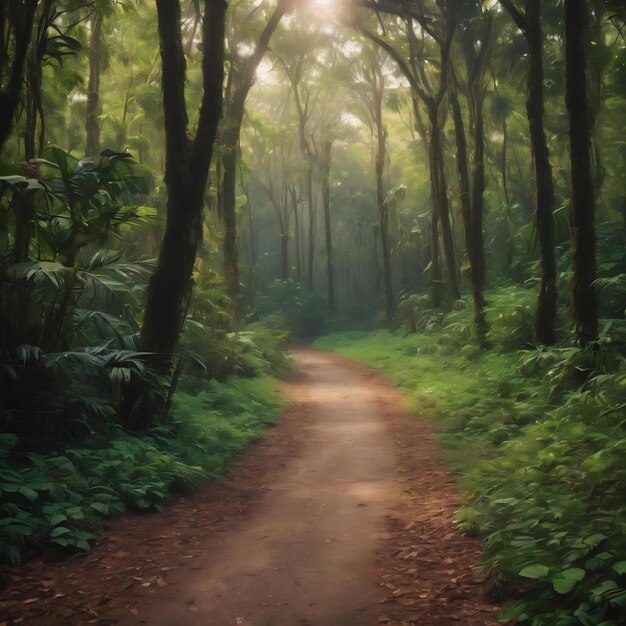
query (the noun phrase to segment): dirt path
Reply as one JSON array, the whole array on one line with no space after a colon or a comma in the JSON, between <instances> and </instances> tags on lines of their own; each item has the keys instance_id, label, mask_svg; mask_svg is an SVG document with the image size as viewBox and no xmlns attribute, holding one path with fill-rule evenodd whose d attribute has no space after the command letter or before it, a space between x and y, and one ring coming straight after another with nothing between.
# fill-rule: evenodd
<instances>
[{"instance_id":1,"label":"dirt path","mask_svg":"<svg viewBox=\"0 0 626 626\"><path fill-rule=\"evenodd\" d=\"M182 500L161 516L134 516L115 521L101 543L88 555L45 565L35 563L13 571L17 581L0 607L6 609L9 624L120 624L237 626L367 626L382 623L432 625L457 623L462 626L494 624L494 608L484 602L477 566L480 553L475 542L456 533L450 519L458 500L453 481L438 460L430 431L403 411L400 395L379 375L328 353L300 348L295 354L302 375L284 386L292 404L280 425L235 464L231 477L215 482L205 493Z\"/></svg>"}]
</instances>

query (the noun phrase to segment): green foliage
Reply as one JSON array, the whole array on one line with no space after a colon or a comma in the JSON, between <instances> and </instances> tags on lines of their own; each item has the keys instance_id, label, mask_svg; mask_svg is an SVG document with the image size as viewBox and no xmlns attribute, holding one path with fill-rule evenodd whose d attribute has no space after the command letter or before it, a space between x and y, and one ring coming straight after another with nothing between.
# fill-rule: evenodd
<instances>
[{"instance_id":1,"label":"green foliage","mask_svg":"<svg viewBox=\"0 0 626 626\"><path fill-rule=\"evenodd\" d=\"M304 339L310 339L316 337L323 331L327 316L327 306L324 300L319 295L307 291L302 284L293 279L285 281L276 280L269 285L261 296L258 311L265 324L274 328L287 328L295 338Z\"/></svg>"},{"instance_id":2,"label":"green foliage","mask_svg":"<svg viewBox=\"0 0 626 626\"><path fill-rule=\"evenodd\" d=\"M426 310L417 316L419 333L405 336L401 332L347 333L320 338L316 344L381 368L409 393L410 404L442 426L440 439L445 443L450 462L462 475L470 503L457 513L458 526L481 537L494 597L512 603L506 614L532 626L622 624L626 606L626 583L624 559L626 552L626 506L622 495L626 492L626 438L623 431L626 420L626 374L618 336L607 322L603 330L610 335L581 349L567 346L536 350L522 349L529 338L522 328L529 294L519 289L508 288L487 294L492 337L505 346L482 352L472 347L464 329L470 313L460 308L444 316L435 317Z\"/></svg>"},{"instance_id":3,"label":"green foliage","mask_svg":"<svg viewBox=\"0 0 626 626\"><path fill-rule=\"evenodd\" d=\"M102 520L129 509L139 511L160 510L174 495L186 492L220 473L230 458L260 436L265 427L274 422L282 405L278 392L267 377L251 380L233 379L227 383L212 382L198 395L178 393L173 410L173 418L167 425L154 428L145 437L134 437L115 427L107 438L94 437L75 448L71 447L54 454L19 453L17 436L8 434L0 435L0 561L18 563L35 551L48 547L72 550L88 550L91 542L103 526Z\"/></svg>"},{"instance_id":4,"label":"green foliage","mask_svg":"<svg viewBox=\"0 0 626 626\"><path fill-rule=\"evenodd\" d=\"M52 450L61 442L74 442L96 433L105 434L114 422L117 409L121 400L121 386L135 374L149 380L154 378L150 368L156 360L155 355L130 351L113 350L105 346L53 353L45 353L36 346L23 345L13 352L0 353L4 357L0 369L0 431L18 435L20 450Z\"/></svg>"}]
</instances>

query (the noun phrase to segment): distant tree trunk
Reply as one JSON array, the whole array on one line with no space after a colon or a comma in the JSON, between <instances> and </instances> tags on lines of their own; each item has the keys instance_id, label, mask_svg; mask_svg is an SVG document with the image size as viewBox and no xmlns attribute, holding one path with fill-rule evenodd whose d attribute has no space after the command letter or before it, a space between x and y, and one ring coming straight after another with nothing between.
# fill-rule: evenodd
<instances>
[{"instance_id":1,"label":"distant tree trunk","mask_svg":"<svg viewBox=\"0 0 626 626\"><path fill-rule=\"evenodd\" d=\"M281 281L286 282L289 278L288 248L289 240L289 234L283 231L280 236L281 262L280 269L280 273Z\"/></svg>"},{"instance_id":2,"label":"distant tree trunk","mask_svg":"<svg viewBox=\"0 0 626 626\"><path fill-rule=\"evenodd\" d=\"M35 34L26 61L26 94L24 110L25 116L24 148L26 161L42 154L45 144L45 118L43 106L43 65L48 39L48 29L53 21L54 5L52 0L44 0L41 6Z\"/></svg>"},{"instance_id":3,"label":"distant tree trunk","mask_svg":"<svg viewBox=\"0 0 626 626\"><path fill-rule=\"evenodd\" d=\"M455 131L456 153L456 160L459 183L459 192L461 207L461 213L463 224L466 249L469 262L472 264L472 229L471 225L472 215L472 210L470 193L469 172L467 149L467 142L461 108L456 91L451 89L450 94L450 100L453 116Z\"/></svg>"},{"instance_id":4,"label":"distant tree trunk","mask_svg":"<svg viewBox=\"0 0 626 626\"><path fill-rule=\"evenodd\" d=\"M474 264L475 282L476 286L482 291L485 285L486 273L483 234L483 226L485 179L484 155L484 126L483 103L484 97L481 85L478 80L472 87L471 103L474 115L474 131L475 135L474 148L474 166L472 188L472 255Z\"/></svg>"},{"instance_id":5,"label":"distant tree trunk","mask_svg":"<svg viewBox=\"0 0 626 626\"><path fill-rule=\"evenodd\" d=\"M218 123L221 115L224 54L224 26L226 3L220 0L206 2L203 23L203 57L202 61L203 91L199 119L195 136L192 141L187 134L188 121L185 94L186 66L181 35L181 13L179 0L156 0L162 67L163 106L166 142L166 162L165 179L168 193L165 232L156 269L150 281L139 345L141 350L171 354L175 349L185 317L191 290L191 279L197 248L202 236L202 216L204 196Z\"/></svg>"},{"instance_id":6,"label":"distant tree trunk","mask_svg":"<svg viewBox=\"0 0 626 626\"><path fill-rule=\"evenodd\" d=\"M457 164L461 202L461 208L468 259L470 267L470 279L473 303L474 325L479 346L483 349L487 344L486 338L487 324L484 311L485 304L477 259L482 251L482 226L480 240L476 241L473 222L476 211L473 207L470 198L467 145L462 114L456 91L450 90L450 99L455 127L455 133L457 153ZM479 132L479 126L475 124L475 133ZM475 153L478 155L478 148ZM482 134L482 126L480 130Z\"/></svg>"},{"instance_id":7,"label":"distant tree trunk","mask_svg":"<svg viewBox=\"0 0 626 626\"><path fill-rule=\"evenodd\" d=\"M379 46L391 56L407 79L413 92L424 104L428 112L429 124L429 169L431 185L432 210L431 225L431 273L432 297L434 306L439 306L441 300L439 254L439 224L441 229L448 279L449 297L454 300L460 299L459 293L454 242L450 220L442 141L442 135L444 119L440 119L441 104L448 88L448 79L450 64L450 50L456 25L454 7L445 8L442 2L444 29L443 39L439 42L440 56L440 71L439 84L436 90L426 87L429 81L424 82L424 74L416 60L421 53L416 47L415 37L411 35L413 27L411 20L407 18L408 35L410 50L410 64L391 44L363 28L359 28L360 32ZM417 122L419 123L419 110L415 108Z\"/></svg>"},{"instance_id":8,"label":"distant tree trunk","mask_svg":"<svg viewBox=\"0 0 626 626\"><path fill-rule=\"evenodd\" d=\"M510 197L508 187L507 149L508 147L508 132L506 119L502 119L502 125L503 141L500 162L501 169L503 190L505 199L506 237L506 271L510 274L513 261L513 239L511 231L511 214Z\"/></svg>"},{"instance_id":9,"label":"distant tree trunk","mask_svg":"<svg viewBox=\"0 0 626 626\"><path fill-rule=\"evenodd\" d=\"M556 265L554 243L553 208L554 202L554 187L547 143L544 129L543 62L543 35L541 23L541 0L526 0L526 10L524 15L509 0L500 0L501 4L508 10L518 27L524 34L528 47L527 96L526 105L532 149L535 175L536 195L535 222L538 235L541 271L540 290L537 304L535 329L536 339L539 344L550 345L555 342L555 324L557 295L556 286Z\"/></svg>"},{"instance_id":10,"label":"distant tree trunk","mask_svg":"<svg viewBox=\"0 0 626 626\"><path fill-rule=\"evenodd\" d=\"M329 307L331 311L335 312L334 272L334 266L330 209L330 171L332 142L328 140L323 142L321 158L322 196L322 201L324 209L326 252L327 260L327 278L328 300Z\"/></svg>"},{"instance_id":11,"label":"distant tree trunk","mask_svg":"<svg viewBox=\"0 0 626 626\"><path fill-rule=\"evenodd\" d=\"M596 258L594 190L591 162L591 143L590 122L586 82L587 10L584 0L565 0L566 103L570 119L571 202L570 217L572 244L572 308L576 335L581 346L596 339L598 334L597 295L592 283L596 278Z\"/></svg>"},{"instance_id":12,"label":"distant tree trunk","mask_svg":"<svg viewBox=\"0 0 626 626\"><path fill-rule=\"evenodd\" d=\"M224 153L222 160L223 177L222 182L222 203L224 230L223 254L224 258L224 278L226 292L230 299L232 316L236 319L239 294L239 280L236 211L236 169L240 134L245 108L245 101L254 82L255 73L268 48L271 37L283 16L293 5L294 0L279 0L258 40L253 53L247 57L238 72L232 62L229 77L229 95L220 140Z\"/></svg>"},{"instance_id":13,"label":"distant tree trunk","mask_svg":"<svg viewBox=\"0 0 626 626\"><path fill-rule=\"evenodd\" d=\"M430 261L431 269L430 275L431 287L431 297L433 306L437 308L441 306L442 301L441 284L441 275L439 253L439 237L438 220L437 193L434 166L432 156L429 155L429 160L431 203L430 238L430 249L431 257Z\"/></svg>"},{"instance_id":14,"label":"distant tree trunk","mask_svg":"<svg viewBox=\"0 0 626 626\"><path fill-rule=\"evenodd\" d=\"M308 200L308 253L307 282L308 290L312 292L314 287L315 251L316 223L316 217L315 204L313 198L313 188L312 179L313 175L311 162L309 162L306 173L305 183L306 187L306 193Z\"/></svg>"},{"instance_id":15,"label":"distant tree trunk","mask_svg":"<svg viewBox=\"0 0 626 626\"><path fill-rule=\"evenodd\" d=\"M439 120L439 106L431 107L429 114L431 129L431 157L433 161L433 170L435 177L435 187L438 219L441 226L441 230L448 282L449 298L453 301L460 300L460 293L458 283L456 258L454 242L450 220L450 215L442 140L442 126Z\"/></svg>"},{"instance_id":16,"label":"distant tree trunk","mask_svg":"<svg viewBox=\"0 0 626 626\"><path fill-rule=\"evenodd\" d=\"M215 163L216 191L216 214L219 220L223 222L223 187L222 180L223 182L222 159L218 158Z\"/></svg>"},{"instance_id":17,"label":"distant tree trunk","mask_svg":"<svg viewBox=\"0 0 626 626\"><path fill-rule=\"evenodd\" d=\"M296 201L293 205L294 221L295 238L296 260L296 265L295 269L296 273L296 278L299 282L302 277L302 270L301 247L301 237L300 216L298 207Z\"/></svg>"},{"instance_id":18,"label":"distant tree trunk","mask_svg":"<svg viewBox=\"0 0 626 626\"><path fill-rule=\"evenodd\" d=\"M25 126L24 124L24 152L25 160L29 160L38 156L37 143L37 124L41 103L42 74L41 69L35 57L36 52L32 50L31 57L27 62L26 81L27 86L24 107Z\"/></svg>"},{"instance_id":19,"label":"distant tree trunk","mask_svg":"<svg viewBox=\"0 0 626 626\"><path fill-rule=\"evenodd\" d=\"M527 7L528 23L527 36L529 55L527 111L534 158L537 192L535 217L538 235L542 273L539 296L536 313L536 338L539 343L549 345L555 343L556 289L556 270L553 217L554 195L552 172L543 122L544 116L543 75L542 55L543 37L540 18L540 0L528 0Z\"/></svg>"},{"instance_id":20,"label":"distant tree trunk","mask_svg":"<svg viewBox=\"0 0 626 626\"><path fill-rule=\"evenodd\" d=\"M288 260L290 232L289 231L289 185L287 185L284 190L282 206L278 205L277 210L279 214L281 231L280 240L281 238L281 280L284 282L288 281L289 277L289 258Z\"/></svg>"},{"instance_id":21,"label":"distant tree trunk","mask_svg":"<svg viewBox=\"0 0 626 626\"><path fill-rule=\"evenodd\" d=\"M507 211L510 205L510 200L508 188L507 167L507 155L508 133L507 123L506 119L502 119L502 130L503 138L502 149L500 157L500 165L502 177L502 183Z\"/></svg>"},{"instance_id":22,"label":"distant tree trunk","mask_svg":"<svg viewBox=\"0 0 626 626\"><path fill-rule=\"evenodd\" d=\"M4 33L10 31L12 35L12 54L0 60L3 72L7 74L6 82L0 82L0 152L11 134L16 111L21 101L22 89L28 52L31 40L38 0L25 0L21 2L15 2L8 5L3 2L0 14L0 27ZM5 46L7 50L10 42L5 40Z\"/></svg>"},{"instance_id":23,"label":"distant tree trunk","mask_svg":"<svg viewBox=\"0 0 626 626\"><path fill-rule=\"evenodd\" d=\"M247 188L245 188L245 192L247 200L246 205L248 224L248 256L250 267L250 287L248 295L249 299L250 307L254 309L255 298L257 286L256 273L256 254L254 236L254 228L253 213L249 194Z\"/></svg>"},{"instance_id":24,"label":"distant tree trunk","mask_svg":"<svg viewBox=\"0 0 626 626\"><path fill-rule=\"evenodd\" d=\"M85 125L86 135L85 152L87 156L97 155L100 150L100 126L98 118L100 111L100 98L99 94L100 88L101 62L102 33L103 17L101 12L94 10L91 20L91 33L89 55L89 78L87 92L87 100L86 121Z\"/></svg>"},{"instance_id":25,"label":"distant tree trunk","mask_svg":"<svg viewBox=\"0 0 626 626\"><path fill-rule=\"evenodd\" d=\"M377 148L375 162L376 194L380 225L380 236L383 266L383 285L385 297L385 311L387 322L393 321L394 316L393 292L388 228L389 224L388 208L385 203L385 199L383 179L384 163L386 152L386 131L384 127L382 116L382 105L384 93L384 79L381 69L378 67L373 69L374 82L373 87L374 125L375 123Z\"/></svg>"},{"instance_id":26,"label":"distant tree trunk","mask_svg":"<svg viewBox=\"0 0 626 626\"><path fill-rule=\"evenodd\" d=\"M231 100L220 139L223 154L221 158L222 177L221 192L221 206L224 229L223 254L224 262L224 278L225 290L230 300L230 307L231 313L236 319L239 294L239 279L236 210L236 178L240 131L244 112L245 94L241 99Z\"/></svg>"}]
</instances>

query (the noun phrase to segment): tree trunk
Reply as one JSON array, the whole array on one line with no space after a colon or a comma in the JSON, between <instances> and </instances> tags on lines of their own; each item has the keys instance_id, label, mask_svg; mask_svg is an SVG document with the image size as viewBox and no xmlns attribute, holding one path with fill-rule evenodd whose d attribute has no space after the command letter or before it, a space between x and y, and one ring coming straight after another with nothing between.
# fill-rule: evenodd
<instances>
[{"instance_id":1,"label":"tree trunk","mask_svg":"<svg viewBox=\"0 0 626 626\"><path fill-rule=\"evenodd\" d=\"M100 98L99 94L100 88L101 62L102 33L103 17L101 13L95 10L91 20L91 33L89 55L89 77L87 99L86 121L85 125L86 135L85 154L88 156L94 156L98 154L100 150L100 126L98 118L100 111Z\"/></svg>"},{"instance_id":2,"label":"tree trunk","mask_svg":"<svg viewBox=\"0 0 626 626\"><path fill-rule=\"evenodd\" d=\"M524 35L528 50L527 91L526 106L533 157L536 190L535 221L538 236L541 268L540 289L536 310L535 333L538 344L550 345L555 342L555 324L557 295L556 286L556 266L554 245L553 222L554 186L544 126L543 65L543 36L541 22L541 0L526 0L526 11L523 15L510 0L500 0Z\"/></svg>"},{"instance_id":3,"label":"tree trunk","mask_svg":"<svg viewBox=\"0 0 626 626\"><path fill-rule=\"evenodd\" d=\"M243 115L243 101L241 107L241 113L224 120L225 130L221 138L221 144L223 152L222 160L222 215L224 227L224 239L223 246L225 291L230 300L230 308L233 318L237 318L237 307L240 287L239 280L236 210L236 192L237 158L240 131ZM240 108L231 103L230 113Z\"/></svg>"},{"instance_id":4,"label":"tree trunk","mask_svg":"<svg viewBox=\"0 0 626 626\"><path fill-rule=\"evenodd\" d=\"M236 71L232 63L228 80L229 86L229 96L220 141L225 153L222 159L223 176L222 183L222 204L224 228L224 276L226 292L230 299L231 313L236 320L239 291L239 280L236 213L236 168L239 144L240 132L244 114L245 102L250 89L254 83L255 73L268 48L271 37L283 16L291 7L295 0L280 0L262 32L251 56L247 57L242 67L236 75L232 73Z\"/></svg>"},{"instance_id":5,"label":"tree trunk","mask_svg":"<svg viewBox=\"0 0 626 626\"><path fill-rule=\"evenodd\" d=\"M483 97L481 84L477 81L473 86L471 98L472 108L474 112L475 131L474 152L474 166L472 188L472 255L475 268L475 283L480 290L484 289L486 274L483 232L484 198L485 184L484 151L484 130Z\"/></svg>"},{"instance_id":6,"label":"tree trunk","mask_svg":"<svg viewBox=\"0 0 626 626\"><path fill-rule=\"evenodd\" d=\"M314 287L315 244L316 228L316 214L312 188L313 188L312 181L313 174L312 169L312 161L308 161L305 181L306 187L306 193L308 200L308 253L307 282L308 290L312 292Z\"/></svg>"},{"instance_id":7,"label":"tree trunk","mask_svg":"<svg viewBox=\"0 0 626 626\"><path fill-rule=\"evenodd\" d=\"M13 35L12 62L8 68L9 59L1 59L0 63L6 68L8 75L5 88L0 91L0 152L11 134L15 113L21 101L22 89L28 51L31 41L36 9L38 5L38 0L26 0L22 3L16 2L12 12L8 7L3 7L6 11L0 24L2 30L11 28Z\"/></svg>"},{"instance_id":8,"label":"tree trunk","mask_svg":"<svg viewBox=\"0 0 626 626\"><path fill-rule=\"evenodd\" d=\"M587 9L583 0L565 0L566 86L566 103L570 119L571 202L570 211L570 220L572 243L572 310L575 326L575 332L579 342L582 346L598 337L598 325L597 294L593 286L596 275L595 215L593 177L591 163L591 136L586 81Z\"/></svg>"},{"instance_id":9,"label":"tree trunk","mask_svg":"<svg viewBox=\"0 0 626 626\"><path fill-rule=\"evenodd\" d=\"M438 218L440 222L448 281L449 298L453 301L460 300L460 295L457 274L456 258L453 235L450 220L449 202L447 192L447 184L445 174L445 167L442 142L442 129L439 122L438 107L431 107L429 114L431 126L431 157L433 161L433 171L435 175L435 188Z\"/></svg>"},{"instance_id":10,"label":"tree trunk","mask_svg":"<svg viewBox=\"0 0 626 626\"><path fill-rule=\"evenodd\" d=\"M335 312L334 273L334 264L332 242L332 238L330 208L330 172L332 141L326 140L323 144L321 157L322 165L321 178L322 176L322 199L324 210L326 251L327 261L327 276L328 304L331 311Z\"/></svg>"},{"instance_id":11,"label":"tree trunk","mask_svg":"<svg viewBox=\"0 0 626 626\"><path fill-rule=\"evenodd\" d=\"M289 240L289 234L283 231L280 236L281 262L280 271L281 281L286 282L289 278L288 248Z\"/></svg>"},{"instance_id":12,"label":"tree trunk","mask_svg":"<svg viewBox=\"0 0 626 626\"><path fill-rule=\"evenodd\" d=\"M536 185L536 206L535 217L539 243L541 272L540 290L536 312L536 339L540 344L549 345L555 343L556 289L556 270L553 217L554 191L552 173L544 127L543 65L542 56L543 36L541 24L541 11L540 0L527 0L527 27L525 33L528 46L528 92L526 105L534 160Z\"/></svg>"},{"instance_id":13,"label":"tree trunk","mask_svg":"<svg viewBox=\"0 0 626 626\"><path fill-rule=\"evenodd\" d=\"M442 301L441 286L441 276L439 252L438 204L437 206L436 174L432 154L432 149L429 145L429 165L431 193L430 247L431 257L430 261L431 269L431 273L430 277L431 283L431 296L433 307L437 308L441 306Z\"/></svg>"},{"instance_id":14,"label":"tree trunk","mask_svg":"<svg viewBox=\"0 0 626 626\"><path fill-rule=\"evenodd\" d=\"M382 100L384 92L383 74L379 72L377 83L374 87L374 116L377 138L377 148L375 164L376 193L380 224L380 234L383 268L383 285L385 297L385 312L387 321L391 322L394 317L394 306L388 229L389 215L385 200L383 180L384 162L386 151L386 133L382 118Z\"/></svg>"},{"instance_id":15,"label":"tree trunk","mask_svg":"<svg viewBox=\"0 0 626 626\"><path fill-rule=\"evenodd\" d=\"M488 329L484 311L485 302L482 290L483 286L480 280L477 258L482 251L482 227L481 231L481 237L478 242L474 239L473 224L474 215L477 211L470 200L469 180L467 150L467 145L461 109L456 92L451 90L450 97L455 127L455 133L457 152L457 166L459 177L459 184L461 200L461 211L463 222L466 246L470 270L470 278L473 306L474 325L479 346L484 349L487 345L486 334ZM477 123L474 130L478 135L479 129ZM478 147L475 154L478 159ZM482 218L482 205L480 209Z\"/></svg>"},{"instance_id":16,"label":"tree trunk","mask_svg":"<svg viewBox=\"0 0 626 626\"><path fill-rule=\"evenodd\" d=\"M295 264L296 280L300 281L302 277L301 243L300 220L300 216L297 204L295 201L293 206L294 220L295 242L296 266Z\"/></svg>"},{"instance_id":17,"label":"tree trunk","mask_svg":"<svg viewBox=\"0 0 626 626\"><path fill-rule=\"evenodd\" d=\"M202 215L204 196L218 123L221 115L224 50L224 25L226 4L220 0L206 3L203 24L203 58L202 62L203 92L198 124L195 136L191 141L187 134L188 121L185 94L186 65L181 35L181 16L179 0L156 0L162 69L162 84L166 147L166 162L165 179L168 193L165 231L156 270L150 280L139 344L140 350L170 355L175 350L185 317L191 292L191 279L197 248L202 236ZM124 420L126 427L132 430L143 430L154 416L154 401L140 396L147 390L141 388L130 391L125 400Z\"/></svg>"}]
</instances>

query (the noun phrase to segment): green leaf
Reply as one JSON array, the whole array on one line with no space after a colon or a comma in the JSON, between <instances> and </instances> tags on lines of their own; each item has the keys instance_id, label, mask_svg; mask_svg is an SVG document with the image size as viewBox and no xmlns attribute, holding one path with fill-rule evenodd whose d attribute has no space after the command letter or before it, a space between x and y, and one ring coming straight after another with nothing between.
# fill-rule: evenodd
<instances>
[{"instance_id":1,"label":"green leaf","mask_svg":"<svg viewBox=\"0 0 626 626\"><path fill-rule=\"evenodd\" d=\"M592 590L592 593L598 596L600 596L611 591L613 591L619 588L617 584L612 580L606 580L597 587Z\"/></svg>"},{"instance_id":2,"label":"green leaf","mask_svg":"<svg viewBox=\"0 0 626 626\"><path fill-rule=\"evenodd\" d=\"M561 594L565 594L570 592L576 584L576 580L572 579L562 578L555 578L552 582L554 590Z\"/></svg>"},{"instance_id":3,"label":"green leaf","mask_svg":"<svg viewBox=\"0 0 626 626\"><path fill-rule=\"evenodd\" d=\"M542 578L548 575L550 569L546 566L541 564L533 564L522 569L519 573L520 576L527 578L533 579L537 579Z\"/></svg>"},{"instance_id":4,"label":"green leaf","mask_svg":"<svg viewBox=\"0 0 626 626\"><path fill-rule=\"evenodd\" d=\"M18 491L22 495L26 497L29 501L33 502L37 500L38 496L37 491L26 486L20 486Z\"/></svg>"},{"instance_id":5,"label":"green leaf","mask_svg":"<svg viewBox=\"0 0 626 626\"><path fill-rule=\"evenodd\" d=\"M52 538L56 538L61 536L62 535L71 534L72 531L66 527L65 527L60 526L55 528L50 532L50 537Z\"/></svg>"},{"instance_id":6,"label":"green leaf","mask_svg":"<svg viewBox=\"0 0 626 626\"><path fill-rule=\"evenodd\" d=\"M626 575L626 561L620 561L616 563L613 566L614 571L621 575Z\"/></svg>"},{"instance_id":7,"label":"green leaf","mask_svg":"<svg viewBox=\"0 0 626 626\"><path fill-rule=\"evenodd\" d=\"M584 578L586 573L584 569L575 567L569 568L560 572L560 576L569 580L573 580L576 582L582 581Z\"/></svg>"},{"instance_id":8,"label":"green leaf","mask_svg":"<svg viewBox=\"0 0 626 626\"><path fill-rule=\"evenodd\" d=\"M606 535L600 533L596 533L584 539L584 543L588 546L594 547L606 539L607 539Z\"/></svg>"}]
</instances>

